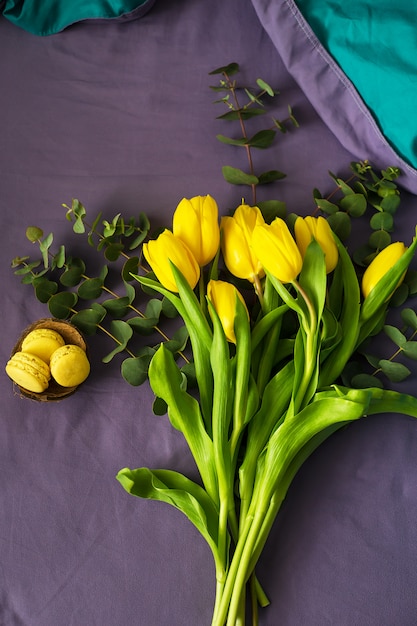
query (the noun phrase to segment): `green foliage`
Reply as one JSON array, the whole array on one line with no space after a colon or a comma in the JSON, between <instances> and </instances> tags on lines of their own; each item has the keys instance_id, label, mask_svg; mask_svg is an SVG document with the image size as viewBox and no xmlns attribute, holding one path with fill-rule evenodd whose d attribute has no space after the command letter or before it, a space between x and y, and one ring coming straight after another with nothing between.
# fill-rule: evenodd
<instances>
[{"instance_id":1,"label":"green foliage","mask_svg":"<svg viewBox=\"0 0 417 626\"><path fill-rule=\"evenodd\" d=\"M238 74L240 69L236 62L213 70L209 75L222 75L218 84L210 88L223 96L215 101L226 106L228 110L216 118L225 121L239 121L240 136L232 137L218 134L217 139L222 143L236 147L243 147L246 151L248 159L249 171L245 172L232 166L224 166L221 170L226 181L234 185L245 185L250 187L252 192L252 205L257 204L257 187L275 182L285 177L284 173L277 170L273 170L257 173L253 164L252 149L264 150L272 146L276 139L277 132L286 133L289 127L298 127L298 123L291 108L288 104L288 116L282 121L271 116L273 127L262 128L252 135L248 133L246 122L265 115L267 111L265 100L273 101L279 92L261 78L257 78L255 87L239 87L236 78L231 78ZM242 105L242 93L245 97L245 101Z\"/></svg>"},{"instance_id":2,"label":"green foliage","mask_svg":"<svg viewBox=\"0 0 417 626\"><path fill-rule=\"evenodd\" d=\"M87 221L87 210L79 200L73 198L71 206L63 205L66 209L66 219L71 222L74 233L86 236L88 244L104 256L106 262L97 276L88 276L86 260L68 255L63 244L53 249L54 238L52 233L45 237L42 228L32 226L27 229L26 234L29 241L38 245L41 258L31 262L29 257L16 257L12 262L12 266L23 284L32 284L36 298L47 306L51 315L56 318L70 320L84 335L91 336L100 331L113 343L113 348L103 358L103 362L108 363L118 354L124 353L128 356L121 362L121 373L126 382L135 386L147 381L149 364L155 349L134 338L152 335L158 346L157 336L176 357L182 359L184 365L190 365L189 360L182 351L187 348L188 334L184 326L179 327L170 339L160 327L166 318L174 318L179 314L166 297L147 299L144 313L137 306L141 289L133 277L140 272L147 274L140 266L141 245L149 234L151 222L142 211L137 218L132 217L126 220L120 212L110 219L104 219L100 212L89 225ZM191 385L196 375L190 370ZM131 256L130 251L139 249L139 253ZM115 281L119 294L112 288Z\"/></svg>"}]
</instances>

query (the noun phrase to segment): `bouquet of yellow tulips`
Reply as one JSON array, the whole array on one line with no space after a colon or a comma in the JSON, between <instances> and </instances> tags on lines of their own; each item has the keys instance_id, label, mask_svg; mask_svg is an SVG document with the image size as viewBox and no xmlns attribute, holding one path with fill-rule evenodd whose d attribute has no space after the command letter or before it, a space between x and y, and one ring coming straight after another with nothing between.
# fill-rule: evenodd
<instances>
[{"instance_id":1,"label":"bouquet of yellow tulips","mask_svg":"<svg viewBox=\"0 0 417 626\"><path fill-rule=\"evenodd\" d=\"M326 438L337 429L364 416L389 411L417 416L416 398L380 388L353 389L337 384L343 369L362 342L381 328L391 295L400 284L417 248L416 237L407 248L401 241L389 245L375 257L359 281L352 259L324 217L297 217L290 228L279 216L267 224L259 208L241 203L232 216L219 217L216 201L207 196L182 200L174 213L172 228L143 245L143 253L156 278L136 276L138 281L169 299L188 327L199 393L190 391L172 353L162 344L153 357L149 369L149 380L155 395L165 401L172 426L183 433L201 475L201 485L174 471L161 469L121 469L117 479L131 495L168 502L186 514L211 547L215 565L217 589L211 626L243 626L245 619L246 594L251 589L253 624L258 624L258 606L269 603L254 569L292 479L306 458Z\"/></svg>"}]
</instances>

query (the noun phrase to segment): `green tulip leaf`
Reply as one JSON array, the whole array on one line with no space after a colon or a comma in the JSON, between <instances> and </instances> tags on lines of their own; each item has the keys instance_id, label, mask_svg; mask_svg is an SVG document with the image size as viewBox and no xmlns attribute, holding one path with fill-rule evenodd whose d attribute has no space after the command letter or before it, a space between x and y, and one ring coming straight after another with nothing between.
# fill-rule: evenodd
<instances>
[{"instance_id":1,"label":"green tulip leaf","mask_svg":"<svg viewBox=\"0 0 417 626\"><path fill-rule=\"evenodd\" d=\"M183 434L195 460L206 488L212 497L217 501L217 481L213 457L213 443L205 429L199 403L195 398L188 394L183 385L183 377L175 362L173 354L162 343L150 363L149 372L149 379L151 387L156 397L162 398L168 404L168 415L172 426Z\"/></svg>"},{"instance_id":2,"label":"green tulip leaf","mask_svg":"<svg viewBox=\"0 0 417 626\"><path fill-rule=\"evenodd\" d=\"M235 185L248 185L250 186L259 184L258 178L252 174L248 174L241 170L230 166L222 166L222 172L225 179L228 182Z\"/></svg>"},{"instance_id":3,"label":"green tulip leaf","mask_svg":"<svg viewBox=\"0 0 417 626\"><path fill-rule=\"evenodd\" d=\"M339 300L334 308L335 298L333 294L330 300L333 312L340 323L341 340L336 347L325 360L321 368L319 383L320 387L332 384L344 370L346 364L352 355L356 347L359 333L358 327L360 312L360 290L356 271L351 259L344 245L336 238L339 255L339 261L336 269L337 279L344 286L341 294L338 288L336 295Z\"/></svg>"},{"instance_id":4,"label":"green tulip leaf","mask_svg":"<svg viewBox=\"0 0 417 626\"><path fill-rule=\"evenodd\" d=\"M299 279L299 283L306 292L310 299L314 307L318 323L321 318L325 301L327 286L327 282L325 260L325 255L319 244L313 239L307 248L303 263L302 270Z\"/></svg>"},{"instance_id":5,"label":"green tulip leaf","mask_svg":"<svg viewBox=\"0 0 417 626\"><path fill-rule=\"evenodd\" d=\"M61 319L65 319L69 316L78 300L78 296L74 293L70 292L62 292L52 295L48 301L48 308L52 316Z\"/></svg>"},{"instance_id":6,"label":"green tulip leaf","mask_svg":"<svg viewBox=\"0 0 417 626\"><path fill-rule=\"evenodd\" d=\"M151 470L147 468L140 468L133 470L125 468L118 472L116 478L127 492L138 497L168 503L182 512L198 530L205 539L212 550L216 563L220 565L217 547L218 541L218 524L219 514L218 510L204 489L196 483L177 472L170 470Z\"/></svg>"}]
</instances>

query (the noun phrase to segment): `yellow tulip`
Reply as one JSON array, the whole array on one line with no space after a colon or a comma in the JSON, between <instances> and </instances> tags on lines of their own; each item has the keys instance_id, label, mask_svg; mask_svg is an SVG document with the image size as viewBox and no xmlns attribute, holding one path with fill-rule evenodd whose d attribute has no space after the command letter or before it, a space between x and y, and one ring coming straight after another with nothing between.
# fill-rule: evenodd
<instances>
[{"instance_id":1,"label":"yellow tulip","mask_svg":"<svg viewBox=\"0 0 417 626\"><path fill-rule=\"evenodd\" d=\"M325 255L326 273L332 272L337 265L339 256L337 246L330 226L326 219L321 216L317 218L309 216L305 218L298 217L295 222L295 234L296 242L304 259L308 247L313 237L321 248Z\"/></svg>"},{"instance_id":2,"label":"yellow tulip","mask_svg":"<svg viewBox=\"0 0 417 626\"><path fill-rule=\"evenodd\" d=\"M236 295L241 300L247 311L246 304L241 294L234 285L228 282L219 280L210 280L207 286L207 295L219 317L225 334L228 341L232 343L236 343L236 339L234 329L234 325L236 314Z\"/></svg>"},{"instance_id":3,"label":"yellow tulip","mask_svg":"<svg viewBox=\"0 0 417 626\"><path fill-rule=\"evenodd\" d=\"M200 267L204 266L212 260L216 254L218 250L220 242L220 231L218 221L218 207L216 202L210 195L205 196L197 196L190 199L184 198L178 205L173 216L173 234L184 242L192 252Z\"/></svg>"},{"instance_id":4,"label":"yellow tulip","mask_svg":"<svg viewBox=\"0 0 417 626\"><path fill-rule=\"evenodd\" d=\"M178 288L172 271L171 262L177 267L189 284L193 290L196 285L200 276L200 268L191 251L184 242L166 228L155 240L151 240L147 243L143 244L143 253L145 257L161 284L167 289L174 292L178 292Z\"/></svg>"},{"instance_id":5,"label":"yellow tulip","mask_svg":"<svg viewBox=\"0 0 417 626\"><path fill-rule=\"evenodd\" d=\"M270 225L266 224L258 226L254 229L252 240L252 245L254 252L257 256L265 269L283 283L288 283L294 281L300 272L302 267L302 256L285 222L277 216Z\"/></svg>"},{"instance_id":6,"label":"yellow tulip","mask_svg":"<svg viewBox=\"0 0 417 626\"><path fill-rule=\"evenodd\" d=\"M402 242L395 242L386 247L377 255L366 269L362 279L362 291L365 298L367 297L387 271L392 268L395 264L403 255L406 252L407 248ZM397 287L400 285L405 275L405 272L396 286Z\"/></svg>"},{"instance_id":7,"label":"yellow tulip","mask_svg":"<svg viewBox=\"0 0 417 626\"><path fill-rule=\"evenodd\" d=\"M258 207L251 207L245 204L241 204L235 211L233 217L222 217L220 226L222 233L222 247L223 257L227 268L234 276L254 282L256 278L264 275L262 266L252 248L252 235L255 227L265 223L261 212Z\"/></svg>"}]
</instances>

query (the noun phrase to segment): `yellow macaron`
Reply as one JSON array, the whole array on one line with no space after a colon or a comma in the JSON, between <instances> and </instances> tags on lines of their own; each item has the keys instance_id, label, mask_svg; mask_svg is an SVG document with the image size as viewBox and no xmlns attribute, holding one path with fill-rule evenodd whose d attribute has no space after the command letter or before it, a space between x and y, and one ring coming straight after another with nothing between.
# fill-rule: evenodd
<instances>
[{"instance_id":1,"label":"yellow macaron","mask_svg":"<svg viewBox=\"0 0 417 626\"><path fill-rule=\"evenodd\" d=\"M47 389L51 375L49 367L41 358L34 354L18 351L10 359L7 363L5 368L8 375L17 385L30 392L41 393Z\"/></svg>"},{"instance_id":2,"label":"yellow macaron","mask_svg":"<svg viewBox=\"0 0 417 626\"><path fill-rule=\"evenodd\" d=\"M57 383L64 387L75 387L82 383L88 376L90 372L90 364L85 351L79 346L71 344L66 344L53 352L50 359L50 368L52 376Z\"/></svg>"},{"instance_id":3,"label":"yellow macaron","mask_svg":"<svg viewBox=\"0 0 417 626\"><path fill-rule=\"evenodd\" d=\"M20 348L22 352L34 354L42 359L44 362L49 363L51 355L59 348L66 344L63 338L57 331L47 328L40 328L29 332L23 340Z\"/></svg>"}]
</instances>

